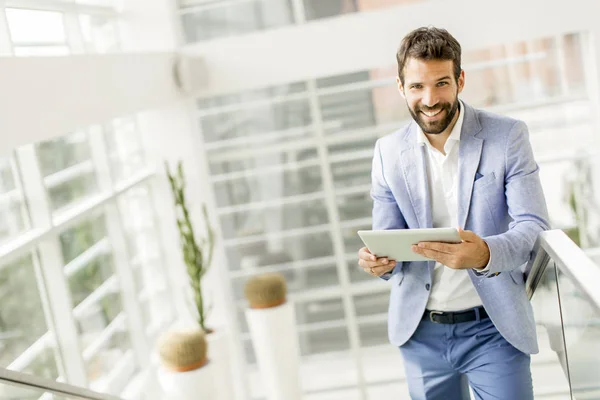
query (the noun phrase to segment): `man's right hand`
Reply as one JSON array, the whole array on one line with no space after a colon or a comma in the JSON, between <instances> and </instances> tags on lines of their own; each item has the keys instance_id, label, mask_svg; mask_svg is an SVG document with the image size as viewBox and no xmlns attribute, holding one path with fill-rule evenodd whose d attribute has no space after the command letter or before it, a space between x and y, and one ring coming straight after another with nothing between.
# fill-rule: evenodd
<instances>
[{"instance_id":1,"label":"man's right hand","mask_svg":"<svg viewBox=\"0 0 600 400\"><path fill-rule=\"evenodd\" d=\"M395 260L390 260L386 257L378 258L373 254L365 247L364 247L359 250L358 255L359 260L358 264L363 270L373 276L379 277L388 272L392 270L396 265Z\"/></svg>"}]
</instances>

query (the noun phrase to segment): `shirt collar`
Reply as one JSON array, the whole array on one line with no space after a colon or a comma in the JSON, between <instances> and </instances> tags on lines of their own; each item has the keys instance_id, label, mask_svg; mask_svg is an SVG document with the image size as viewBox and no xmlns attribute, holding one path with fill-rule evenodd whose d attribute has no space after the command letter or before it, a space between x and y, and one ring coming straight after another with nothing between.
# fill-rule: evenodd
<instances>
[{"instance_id":1,"label":"shirt collar","mask_svg":"<svg viewBox=\"0 0 600 400\"><path fill-rule=\"evenodd\" d=\"M459 100L459 117L456 122L446 143L445 148L447 148L449 139L458 142L460 141L461 132L464 119L464 114L465 107L461 100ZM426 145L431 146L429 141L423 132L421 128L417 125L418 129L417 142L419 144L425 143Z\"/></svg>"}]
</instances>

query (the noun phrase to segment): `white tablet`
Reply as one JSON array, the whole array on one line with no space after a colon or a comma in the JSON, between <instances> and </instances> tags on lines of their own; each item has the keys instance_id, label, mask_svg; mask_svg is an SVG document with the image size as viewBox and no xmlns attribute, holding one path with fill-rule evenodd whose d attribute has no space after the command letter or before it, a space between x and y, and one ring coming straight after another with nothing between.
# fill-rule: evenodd
<instances>
[{"instance_id":1,"label":"white tablet","mask_svg":"<svg viewBox=\"0 0 600 400\"><path fill-rule=\"evenodd\" d=\"M362 230L357 232L363 242L370 252L374 254L378 257L387 257L390 259L398 261L429 261L430 259L415 253L411 250L411 246L420 242L434 242L457 243L463 242L460 237L456 228L427 228L425 229L407 229L385 230Z\"/></svg>"}]
</instances>

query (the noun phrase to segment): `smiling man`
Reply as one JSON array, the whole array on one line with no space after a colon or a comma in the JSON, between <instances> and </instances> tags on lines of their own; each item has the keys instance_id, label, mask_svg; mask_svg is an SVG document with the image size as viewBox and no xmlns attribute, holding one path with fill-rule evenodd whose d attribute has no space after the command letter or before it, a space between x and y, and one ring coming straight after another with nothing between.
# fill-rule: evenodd
<instances>
[{"instance_id":1,"label":"smiling man","mask_svg":"<svg viewBox=\"0 0 600 400\"><path fill-rule=\"evenodd\" d=\"M391 287L388 324L390 341L400 349L404 362L411 399L469 399L469 385L477 399L534 399L530 367L530 354L538 352L534 318L524 285L525 267L538 234L549 227L546 206L526 127L523 122L473 108L457 98L465 86L465 74L461 67L461 46L446 30L428 27L415 30L404 38L397 53L398 69L397 84L414 121L404 128L378 140L375 147L372 172L373 230L443 227L458 227L462 240L461 244L421 243L412 250L429 258L430 262L397 262L372 254L365 248L358 250L359 264L368 274L389 280Z\"/></svg>"}]
</instances>

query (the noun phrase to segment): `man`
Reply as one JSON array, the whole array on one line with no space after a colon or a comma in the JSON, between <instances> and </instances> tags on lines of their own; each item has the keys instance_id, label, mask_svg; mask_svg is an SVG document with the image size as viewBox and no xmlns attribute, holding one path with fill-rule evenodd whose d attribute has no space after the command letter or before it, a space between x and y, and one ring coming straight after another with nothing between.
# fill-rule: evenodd
<instances>
[{"instance_id":1,"label":"man","mask_svg":"<svg viewBox=\"0 0 600 400\"><path fill-rule=\"evenodd\" d=\"M411 399L469 399L469 385L477 399L533 400L529 355L538 352L534 319L524 286L524 270L538 234L549 228L546 206L526 127L523 122L472 108L457 98L465 83L465 75L461 68L461 46L446 30L429 27L416 29L404 38L398 51L398 87L414 120L406 127L378 140L375 147L372 172L373 226L375 230L458 226L463 242L459 244L421 243L412 250L435 261L397 262L370 253L366 247L359 250L359 265L367 272L391 282L389 313L389 337L392 344L399 346L403 357Z\"/></svg>"}]
</instances>

